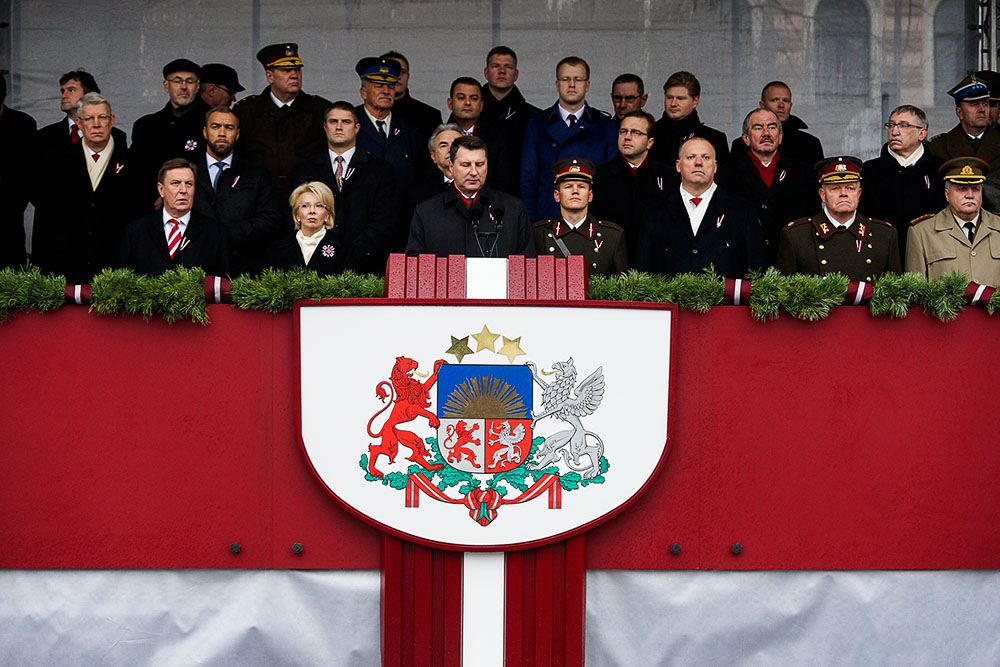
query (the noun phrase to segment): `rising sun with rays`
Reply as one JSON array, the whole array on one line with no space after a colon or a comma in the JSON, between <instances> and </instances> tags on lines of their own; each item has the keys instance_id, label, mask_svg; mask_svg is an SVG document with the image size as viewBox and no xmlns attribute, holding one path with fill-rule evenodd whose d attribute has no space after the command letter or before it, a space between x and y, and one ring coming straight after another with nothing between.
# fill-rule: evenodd
<instances>
[{"instance_id":1,"label":"rising sun with rays","mask_svg":"<svg viewBox=\"0 0 1000 667\"><path fill-rule=\"evenodd\" d=\"M521 395L505 381L499 378L480 376L469 378L456 387L442 408L444 418L519 418L525 415L525 407Z\"/></svg>"}]
</instances>

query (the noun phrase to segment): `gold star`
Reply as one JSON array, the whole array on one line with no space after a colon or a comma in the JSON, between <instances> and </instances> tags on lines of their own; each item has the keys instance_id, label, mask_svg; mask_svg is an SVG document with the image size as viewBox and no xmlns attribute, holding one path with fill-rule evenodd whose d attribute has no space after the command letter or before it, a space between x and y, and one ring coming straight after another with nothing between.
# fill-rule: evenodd
<instances>
[{"instance_id":1,"label":"gold star","mask_svg":"<svg viewBox=\"0 0 1000 667\"><path fill-rule=\"evenodd\" d=\"M460 364L464 356L473 352L468 345L469 340L469 336L462 338L457 338L453 336L450 336L452 344L450 348L446 350L446 354L453 354L457 359Z\"/></svg>"},{"instance_id":2,"label":"gold star","mask_svg":"<svg viewBox=\"0 0 1000 667\"><path fill-rule=\"evenodd\" d=\"M477 347L476 352L487 350L494 352L496 339L500 337L498 334L494 334L489 331L485 324L481 332L471 336L477 340Z\"/></svg>"},{"instance_id":3,"label":"gold star","mask_svg":"<svg viewBox=\"0 0 1000 667\"><path fill-rule=\"evenodd\" d=\"M510 339L504 336L503 339L504 344L497 353L507 357L510 363L512 363L516 357L525 355L519 344L521 337Z\"/></svg>"}]
</instances>

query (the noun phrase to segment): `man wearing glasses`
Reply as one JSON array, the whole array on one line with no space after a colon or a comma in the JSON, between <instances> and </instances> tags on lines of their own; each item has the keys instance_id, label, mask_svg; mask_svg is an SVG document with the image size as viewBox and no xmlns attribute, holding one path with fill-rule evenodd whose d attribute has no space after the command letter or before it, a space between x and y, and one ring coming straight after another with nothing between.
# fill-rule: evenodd
<instances>
[{"instance_id":1,"label":"man wearing glasses","mask_svg":"<svg viewBox=\"0 0 1000 667\"><path fill-rule=\"evenodd\" d=\"M620 127L622 119L630 112L642 110L649 96L644 89L644 83L641 77L632 73L623 73L616 77L612 84L611 98L614 110L614 120L616 127Z\"/></svg>"},{"instance_id":2,"label":"man wearing glasses","mask_svg":"<svg viewBox=\"0 0 1000 667\"><path fill-rule=\"evenodd\" d=\"M116 266L124 227L139 212L132 206L135 185L132 167L127 158L127 141L125 133L115 127L115 118L108 99L97 93L87 93L78 100L75 118L83 135L78 144L47 157L45 169L46 177L35 181L31 199L36 208L32 239L32 263L46 273L63 274L68 284L87 284L104 268Z\"/></svg>"},{"instance_id":3,"label":"man wearing glasses","mask_svg":"<svg viewBox=\"0 0 1000 667\"><path fill-rule=\"evenodd\" d=\"M520 179L520 195L531 220L550 219L558 215L559 209L552 195L554 184L551 169L556 160L567 157L585 158L597 164L602 164L613 158L617 151L615 126L609 115L588 105L585 98L590 86L590 68L586 61L579 57L572 56L561 59L556 68L556 85L558 100L554 105L532 117L526 128L521 160Z\"/></svg>"},{"instance_id":4,"label":"man wearing glasses","mask_svg":"<svg viewBox=\"0 0 1000 667\"><path fill-rule=\"evenodd\" d=\"M990 96L987 84L974 74L970 74L947 93L954 98L959 124L946 133L936 136L927 143L929 151L946 161L958 157L975 157L985 161L990 165L982 191L983 208L991 212L1000 212L1000 168L1000 131L990 124Z\"/></svg>"},{"instance_id":5,"label":"man wearing glasses","mask_svg":"<svg viewBox=\"0 0 1000 667\"><path fill-rule=\"evenodd\" d=\"M590 209L598 219L613 221L625 230L626 240L630 266L634 266L639 248L639 226L645 211L667 193L675 191L679 185L680 178L675 167L658 161L649 154L654 142L651 133L656 120L650 113L639 110L625 113L618 131L618 154L597 168L593 185L594 199Z\"/></svg>"},{"instance_id":6,"label":"man wearing glasses","mask_svg":"<svg viewBox=\"0 0 1000 667\"><path fill-rule=\"evenodd\" d=\"M901 105L891 112L887 124L887 141L883 146L879 157L865 162L862 171L862 178L865 184L860 200L859 211L866 216L887 221L896 227L901 258L905 257L906 237L912 221L925 215L937 213L945 205L944 184L938 171L944 160L932 154L923 143L928 133L928 123L924 111L912 105Z\"/></svg>"},{"instance_id":7,"label":"man wearing glasses","mask_svg":"<svg viewBox=\"0 0 1000 667\"><path fill-rule=\"evenodd\" d=\"M170 61L163 69L163 87L169 99L160 111L140 117L133 125L131 155L141 184L154 183L160 166L167 160L174 158L197 159L204 151L204 138L202 132L205 115L209 108L199 97L201 67L195 63L185 58ZM141 194L151 208L158 194L150 187Z\"/></svg>"}]
</instances>

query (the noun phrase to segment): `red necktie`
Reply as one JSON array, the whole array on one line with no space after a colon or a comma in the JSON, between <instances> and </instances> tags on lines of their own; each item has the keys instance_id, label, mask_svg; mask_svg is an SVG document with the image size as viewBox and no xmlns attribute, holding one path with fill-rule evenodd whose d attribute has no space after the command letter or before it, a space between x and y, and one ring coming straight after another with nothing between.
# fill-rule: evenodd
<instances>
[{"instance_id":1,"label":"red necktie","mask_svg":"<svg viewBox=\"0 0 1000 667\"><path fill-rule=\"evenodd\" d=\"M94 153L90 156L92 157L94 162L96 163L99 159L100 158L100 154L98 153Z\"/></svg>"},{"instance_id":2,"label":"red necktie","mask_svg":"<svg viewBox=\"0 0 1000 667\"><path fill-rule=\"evenodd\" d=\"M77 123L73 123L70 130L71 143L74 145L80 141L79 130Z\"/></svg>"},{"instance_id":3,"label":"red necktie","mask_svg":"<svg viewBox=\"0 0 1000 667\"><path fill-rule=\"evenodd\" d=\"M182 237L179 226L179 221L175 219L170 219L169 222L172 223L168 238L168 246L170 257L173 259L178 249Z\"/></svg>"},{"instance_id":4,"label":"red necktie","mask_svg":"<svg viewBox=\"0 0 1000 667\"><path fill-rule=\"evenodd\" d=\"M691 199L693 205L696 207L699 205L702 200L703 199L699 197L695 197Z\"/></svg>"},{"instance_id":5,"label":"red necktie","mask_svg":"<svg viewBox=\"0 0 1000 667\"><path fill-rule=\"evenodd\" d=\"M577 121L577 117L573 114L568 114L567 118L569 122L569 126L570 128L574 127Z\"/></svg>"}]
</instances>

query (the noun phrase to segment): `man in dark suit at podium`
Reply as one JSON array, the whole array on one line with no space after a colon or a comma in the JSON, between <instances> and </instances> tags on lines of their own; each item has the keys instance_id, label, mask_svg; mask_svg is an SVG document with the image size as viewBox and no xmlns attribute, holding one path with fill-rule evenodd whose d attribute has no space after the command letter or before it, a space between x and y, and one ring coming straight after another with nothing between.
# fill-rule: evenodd
<instances>
[{"instance_id":1,"label":"man in dark suit at podium","mask_svg":"<svg viewBox=\"0 0 1000 667\"><path fill-rule=\"evenodd\" d=\"M222 276L228 274L229 247L225 230L211 219L192 211L197 167L182 157L166 161L159 171L157 187L164 208L133 221L126 227L119 258L120 265L141 274L156 275L177 267L202 267L208 275Z\"/></svg>"},{"instance_id":2,"label":"man in dark suit at podium","mask_svg":"<svg viewBox=\"0 0 1000 667\"><path fill-rule=\"evenodd\" d=\"M441 193L429 198L415 208L405 252L411 255L427 253L439 256L464 255L471 257L504 258L513 255L536 256L529 219L523 205L517 198L489 187L484 187L488 169L486 144L480 137L464 135L454 139L451 149L452 172L454 179L452 186Z\"/></svg>"},{"instance_id":3,"label":"man in dark suit at podium","mask_svg":"<svg viewBox=\"0 0 1000 667\"><path fill-rule=\"evenodd\" d=\"M747 201L732 195L714 182L717 165L713 145L706 139L695 137L681 144L677 166L681 179L680 187L659 205L647 210L641 224L638 266L640 270L668 275L686 272L700 272L711 265L719 275L730 278L743 278L748 271L761 268L765 260L764 236L754 206Z\"/></svg>"}]
</instances>

